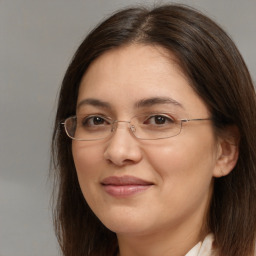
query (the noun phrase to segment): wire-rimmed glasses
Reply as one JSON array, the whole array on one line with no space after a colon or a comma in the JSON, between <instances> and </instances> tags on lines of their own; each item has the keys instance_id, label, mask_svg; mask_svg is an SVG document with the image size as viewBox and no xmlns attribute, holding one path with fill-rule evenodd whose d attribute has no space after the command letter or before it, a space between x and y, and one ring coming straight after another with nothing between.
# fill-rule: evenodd
<instances>
[{"instance_id":1,"label":"wire-rimmed glasses","mask_svg":"<svg viewBox=\"0 0 256 256\"><path fill-rule=\"evenodd\" d=\"M176 136L181 132L182 128L182 124L186 122L197 121L211 120L211 118L183 119L176 120L172 117L170 113L153 113L147 114L137 115L132 117L130 121L126 121L112 120L111 118L101 115L72 116L66 119L63 124L65 128L66 133L70 138L74 140L85 141L92 141L105 139L113 134L117 128L119 123L126 123L131 133L137 138L143 140L155 140L168 138Z\"/></svg>"}]
</instances>

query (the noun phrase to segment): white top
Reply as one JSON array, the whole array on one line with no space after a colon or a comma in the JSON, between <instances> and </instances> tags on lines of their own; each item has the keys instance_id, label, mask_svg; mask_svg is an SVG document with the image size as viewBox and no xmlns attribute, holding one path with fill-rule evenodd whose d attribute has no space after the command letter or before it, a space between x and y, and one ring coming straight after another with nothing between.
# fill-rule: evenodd
<instances>
[{"instance_id":1,"label":"white top","mask_svg":"<svg viewBox=\"0 0 256 256\"><path fill-rule=\"evenodd\" d=\"M214 239L214 238L213 234L210 234L206 236L204 240L200 242L191 249L185 256L212 256L214 251L213 252L212 246Z\"/></svg>"},{"instance_id":2,"label":"white top","mask_svg":"<svg viewBox=\"0 0 256 256\"><path fill-rule=\"evenodd\" d=\"M191 249L185 256L214 256L214 251L212 247L213 241L214 241L214 237L213 234L210 234L206 236L204 240L200 242ZM256 245L255 247L255 251L254 255L256 256Z\"/></svg>"}]
</instances>

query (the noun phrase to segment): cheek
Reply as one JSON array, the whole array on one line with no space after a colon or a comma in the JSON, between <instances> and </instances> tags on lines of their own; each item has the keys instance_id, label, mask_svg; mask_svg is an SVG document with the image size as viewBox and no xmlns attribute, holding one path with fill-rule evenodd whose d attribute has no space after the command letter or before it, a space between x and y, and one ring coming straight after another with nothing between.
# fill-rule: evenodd
<instances>
[{"instance_id":1,"label":"cheek","mask_svg":"<svg viewBox=\"0 0 256 256\"><path fill-rule=\"evenodd\" d=\"M162 146L154 150L152 146L148 151L148 158L152 167L157 174L160 186L160 194L157 201L162 205L163 210L168 217L170 209L166 209L166 205L171 205L174 210L176 211L171 213L178 218L188 214L191 214L199 208L201 213L206 209L211 191L212 177L212 172L215 165L212 148L208 143L199 145L195 140L188 139L185 144L172 142L168 145Z\"/></svg>"},{"instance_id":2,"label":"cheek","mask_svg":"<svg viewBox=\"0 0 256 256\"><path fill-rule=\"evenodd\" d=\"M89 173L93 171L91 170L95 164L96 163L100 163L101 159L102 161L103 152L100 151L101 147L98 146L89 142L77 141L73 141L72 146L72 151L74 160L77 170L77 172L87 172Z\"/></svg>"},{"instance_id":3,"label":"cheek","mask_svg":"<svg viewBox=\"0 0 256 256\"><path fill-rule=\"evenodd\" d=\"M99 174L96 170L95 168L97 167L97 169L101 169L99 165L101 164L102 160L103 153L101 152L100 151L101 147L99 147L87 142L74 141L72 145L72 151L75 165L77 173L80 186L84 193L86 189L91 187L98 180L97 178Z\"/></svg>"},{"instance_id":4,"label":"cheek","mask_svg":"<svg viewBox=\"0 0 256 256\"><path fill-rule=\"evenodd\" d=\"M100 150L103 148L89 142L73 141L72 147L72 151L75 165L79 183L82 192L85 199L90 207L97 210L97 206L100 199L98 194L98 190L99 184L98 182L100 174L100 170L103 170L102 161L103 154Z\"/></svg>"},{"instance_id":5,"label":"cheek","mask_svg":"<svg viewBox=\"0 0 256 256\"><path fill-rule=\"evenodd\" d=\"M212 178L212 173L215 166L215 157L214 151L213 140L208 138L208 139L200 142L195 138L187 138L182 143L181 136L177 142L173 137L167 144L167 141L157 147L148 147L147 150L148 160L158 174L162 182L167 182L173 184L179 185L184 184L181 186L184 190L184 185L187 184L187 186L196 185L207 180L210 182Z\"/></svg>"}]
</instances>

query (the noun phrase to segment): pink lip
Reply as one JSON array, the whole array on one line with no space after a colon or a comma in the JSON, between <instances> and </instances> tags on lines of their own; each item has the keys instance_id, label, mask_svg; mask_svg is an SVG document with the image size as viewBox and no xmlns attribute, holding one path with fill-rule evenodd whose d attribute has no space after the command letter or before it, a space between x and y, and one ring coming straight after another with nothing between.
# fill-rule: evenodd
<instances>
[{"instance_id":1,"label":"pink lip","mask_svg":"<svg viewBox=\"0 0 256 256\"><path fill-rule=\"evenodd\" d=\"M125 197L133 195L141 192L146 190L152 186L153 184L154 183L150 182L131 176L123 176L119 177L115 176L104 178L101 184L106 192L112 196L117 197Z\"/></svg>"}]
</instances>

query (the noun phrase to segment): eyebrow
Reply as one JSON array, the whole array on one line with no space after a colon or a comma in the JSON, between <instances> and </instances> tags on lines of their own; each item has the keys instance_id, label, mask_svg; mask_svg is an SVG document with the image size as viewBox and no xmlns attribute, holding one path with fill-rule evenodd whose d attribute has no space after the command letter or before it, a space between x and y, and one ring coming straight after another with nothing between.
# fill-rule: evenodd
<instances>
[{"instance_id":1,"label":"eyebrow","mask_svg":"<svg viewBox=\"0 0 256 256\"><path fill-rule=\"evenodd\" d=\"M148 98L139 100L139 101L134 104L135 108L139 108L148 107L161 104L172 104L179 107L184 109L183 105L177 101L171 98L167 97L151 97L153 98ZM97 107L109 109L111 109L111 107L110 103L96 99L92 98L88 98L81 101L77 104L77 109L84 105L91 105Z\"/></svg>"},{"instance_id":2,"label":"eyebrow","mask_svg":"<svg viewBox=\"0 0 256 256\"><path fill-rule=\"evenodd\" d=\"M77 108L78 110L81 106L86 105L92 105L92 106L104 108L111 109L111 105L107 102L102 101L97 99L91 98L87 98L89 99L85 99L81 101L77 104Z\"/></svg>"},{"instance_id":3,"label":"eyebrow","mask_svg":"<svg viewBox=\"0 0 256 256\"><path fill-rule=\"evenodd\" d=\"M171 98L167 97L153 97L151 98L143 99L135 103L135 107L140 108L144 107L148 107L160 104L172 104L179 107L184 109L183 105L177 101Z\"/></svg>"}]
</instances>

